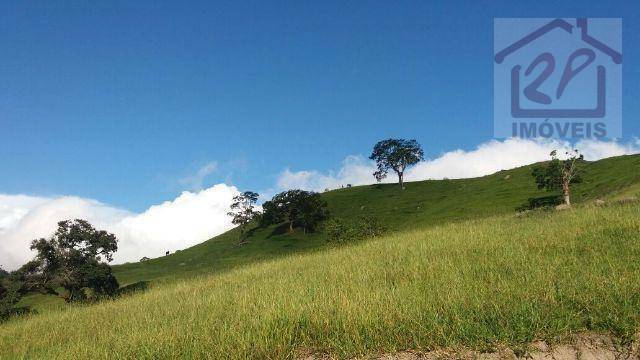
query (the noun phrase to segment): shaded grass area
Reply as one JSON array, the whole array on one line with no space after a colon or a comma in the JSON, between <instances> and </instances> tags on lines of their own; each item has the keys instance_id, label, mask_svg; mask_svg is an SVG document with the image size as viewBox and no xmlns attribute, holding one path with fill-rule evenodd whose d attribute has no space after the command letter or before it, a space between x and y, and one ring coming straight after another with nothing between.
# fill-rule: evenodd
<instances>
[{"instance_id":1,"label":"shaded grass area","mask_svg":"<svg viewBox=\"0 0 640 360\"><path fill-rule=\"evenodd\" d=\"M505 215L434 226L430 228L396 233L375 240L329 249L321 253L295 254L217 274L158 284L146 292L91 306L82 306L11 321L0 327L0 357L64 358L71 354L80 358L290 358L301 353L327 353L341 358L407 349L428 349L444 346L467 346L477 349L488 349L498 343L517 345L539 338L548 339L582 330L610 332L623 339L629 339L638 329L640 320L640 204L582 208L560 212L535 212L523 217Z\"/></svg>"},{"instance_id":2,"label":"shaded grass area","mask_svg":"<svg viewBox=\"0 0 640 360\"><path fill-rule=\"evenodd\" d=\"M62 297L50 295L47 295L36 293L25 295L20 301L18 305L22 307L26 307L38 313L53 311L64 309L69 305L65 302Z\"/></svg>"},{"instance_id":3,"label":"shaded grass area","mask_svg":"<svg viewBox=\"0 0 640 360\"><path fill-rule=\"evenodd\" d=\"M323 197L328 203L332 216L349 219L364 215L374 217L381 221L390 232L418 229L443 223L510 213L533 197L549 196L548 192L538 190L531 176L531 165L483 177L470 179L425 181L408 183L406 191L401 191L397 184L384 184L340 189L324 193ZM192 277L198 274L225 271L241 266L292 254L318 251L327 249L326 235L321 232L312 234L280 234L274 226L266 229L254 229L248 238L249 244L237 246L237 231L233 230L195 246L168 256L144 262L114 266L114 271L122 285L144 280L163 280ZM610 158L590 163L585 166L584 183L575 186L573 200L578 203L617 193L634 184L640 184L640 155Z\"/></svg>"}]
</instances>

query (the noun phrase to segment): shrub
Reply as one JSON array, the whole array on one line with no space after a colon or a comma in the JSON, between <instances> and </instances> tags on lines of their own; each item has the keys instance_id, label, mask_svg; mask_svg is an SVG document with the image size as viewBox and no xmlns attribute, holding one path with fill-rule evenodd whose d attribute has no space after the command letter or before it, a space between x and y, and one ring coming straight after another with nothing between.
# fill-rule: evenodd
<instances>
[{"instance_id":1,"label":"shrub","mask_svg":"<svg viewBox=\"0 0 640 360\"><path fill-rule=\"evenodd\" d=\"M346 238L350 228L344 220L340 218L332 218L325 222L324 226L324 230L328 237L328 242L342 242Z\"/></svg>"},{"instance_id":2,"label":"shrub","mask_svg":"<svg viewBox=\"0 0 640 360\"><path fill-rule=\"evenodd\" d=\"M32 312L30 308L25 306L21 307L17 305L22 296L22 288L20 283L9 278L10 274L3 277L5 278L0 278L0 322L4 321L11 317Z\"/></svg>"},{"instance_id":3,"label":"shrub","mask_svg":"<svg viewBox=\"0 0 640 360\"><path fill-rule=\"evenodd\" d=\"M558 195L550 195L552 196L534 197L528 199L526 203L516 208L516 211L520 212L522 211L540 209L551 210L555 208L555 207L563 202L562 197Z\"/></svg>"},{"instance_id":4,"label":"shrub","mask_svg":"<svg viewBox=\"0 0 640 360\"><path fill-rule=\"evenodd\" d=\"M377 218L369 216L362 216L352 221L347 221L341 218L333 218L327 221L324 226L324 230L328 237L328 242L341 243L348 241L358 240L380 236L385 232L385 228Z\"/></svg>"}]
</instances>

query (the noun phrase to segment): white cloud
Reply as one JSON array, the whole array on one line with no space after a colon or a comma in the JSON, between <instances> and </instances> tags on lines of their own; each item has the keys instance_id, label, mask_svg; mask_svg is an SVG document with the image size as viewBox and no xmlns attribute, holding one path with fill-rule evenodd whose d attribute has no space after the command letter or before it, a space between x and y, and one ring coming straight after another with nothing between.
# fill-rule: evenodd
<instances>
[{"instance_id":1,"label":"white cloud","mask_svg":"<svg viewBox=\"0 0 640 360\"><path fill-rule=\"evenodd\" d=\"M232 202L232 198L240 192L235 187L219 184L198 192L184 192L174 200L165 202L151 207L143 213L122 219L113 230L125 240L132 239L128 243L124 253L131 252L135 257L128 256L126 259L116 256L116 260L138 260L142 256L155 257L163 254L167 250L173 251L195 245L232 228L231 219L226 215Z\"/></svg>"},{"instance_id":2,"label":"white cloud","mask_svg":"<svg viewBox=\"0 0 640 360\"><path fill-rule=\"evenodd\" d=\"M182 178L178 181L181 185L186 186L187 189L194 191L201 190L203 187L203 183L205 178L217 170L218 166L217 162L213 161L206 164L197 170L194 174L186 176Z\"/></svg>"},{"instance_id":3,"label":"white cloud","mask_svg":"<svg viewBox=\"0 0 640 360\"><path fill-rule=\"evenodd\" d=\"M587 160L595 160L608 157L640 153L640 140L636 139L637 140L623 144L613 141L609 142L588 140L577 143L576 148L584 155Z\"/></svg>"},{"instance_id":4,"label":"white cloud","mask_svg":"<svg viewBox=\"0 0 640 360\"><path fill-rule=\"evenodd\" d=\"M14 226L33 208L43 204L48 200L44 198L33 197L22 195L6 195L0 194L0 235L6 230Z\"/></svg>"},{"instance_id":5,"label":"white cloud","mask_svg":"<svg viewBox=\"0 0 640 360\"><path fill-rule=\"evenodd\" d=\"M482 144L472 151L456 150L447 152L434 159L428 159L407 170L405 177L407 181L415 181L429 179L456 178L465 178L483 176L505 169L513 168L549 159L549 153L556 148L560 153L575 148L585 155L586 160L596 160L608 157L640 152L640 142L636 141L625 144L591 140L583 140L573 145L567 142L555 140L533 140L512 138L501 141L493 140ZM322 191L327 188L333 189L350 184L357 185L370 184L376 182L372 175L375 170L375 164L361 156L352 156L345 159L340 170L336 172L331 171L324 173L314 170L292 171L288 169L281 174L277 181L277 188L281 190L296 188L318 191ZM396 182L395 174L390 174L383 182Z\"/></svg>"},{"instance_id":6,"label":"white cloud","mask_svg":"<svg viewBox=\"0 0 640 360\"><path fill-rule=\"evenodd\" d=\"M325 174L315 170L291 172L288 168L278 177L276 185L277 189L281 190L290 189L305 189L309 190L322 191L328 188L333 189L349 184L356 185L367 184L371 182L372 174L376 167L361 156L356 156L352 155L343 160L341 169L336 173L331 171Z\"/></svg>"},{"instance_id":7,"label":"white cloud","mask_svg":"<svg viewBox=\"0 0 640 360\"><path fill-rule=\"evenodd\" d=\"M29 260L33 255L28 249L31 239L50 236L56 228L56 224L59 220L78 218L86 219L99 229L104 229L115 234L119 240L119 249L114 257L115 263L139 260L142 256L155 257L163 255L166 250L174 251L194 245L234 227L226 214L234 195L238 193L236 187L220 184L198 192L184 192L174 200L153 206L142 213L138 214L104 204L94 200L70 196L56 197L38 197L22 195L0 195L0 265L8 269L13 269Z\"/></svg>"}]
</instances>

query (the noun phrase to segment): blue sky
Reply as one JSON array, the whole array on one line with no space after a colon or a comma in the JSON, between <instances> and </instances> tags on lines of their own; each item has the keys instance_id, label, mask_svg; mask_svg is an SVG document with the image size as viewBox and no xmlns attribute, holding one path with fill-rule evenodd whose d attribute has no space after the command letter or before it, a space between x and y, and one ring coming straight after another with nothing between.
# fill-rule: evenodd
<instances>
[{"instance_id":1,"label":"blue sky","mask_svg":"<svg viewBox=\"0 0 640 360\"><path fill-rule=\"evenodd\" d=\"M0 6L0 80L0 194L74 195L95 199L133 211L176 197L198 170L214 163L202 186L225 182L246 189L268 189L285 169L336 170L347 155L368 154L374 142L387 137L417 138L430 158L455 149L469 150L493 138L492 62L494 17L622 17L624 64L623 133L628 140L640 135L638 94L640 77L637 67L640 44L640 4L632 1L524 2L509 1L332 2L263 1L195 2L60 2L4 1Z\"/></svg>"}]
</instances>

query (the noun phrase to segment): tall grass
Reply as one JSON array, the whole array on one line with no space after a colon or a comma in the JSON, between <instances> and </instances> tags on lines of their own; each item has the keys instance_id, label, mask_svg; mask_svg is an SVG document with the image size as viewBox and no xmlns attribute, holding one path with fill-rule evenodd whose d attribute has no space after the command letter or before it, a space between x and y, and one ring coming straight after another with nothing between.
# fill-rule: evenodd
<instances>
[{"instance_id":1,"label":"tall grass","mask_svg":"<svg viewBox=\"0 0 640 360\"><path fill-rule=\"evenodd\" d=\"M216 275L159 285L144 293L112 301L14 320L0 326L0 358L36 357L41 358L292 358L304 353L316 352L345 357L406 349L427 349L443 346L467 346L482 349L498 343L519 344L538 338L548 339L581 330L605 331L628 340L639 328L640 315L640 205L624 205L599 208L586 208L558 213L540 213L525 217L505 216L443 225L424 230L396 234L368 242L336 248L320 253L294 255Z\"/></svg>"}]
</instances>

